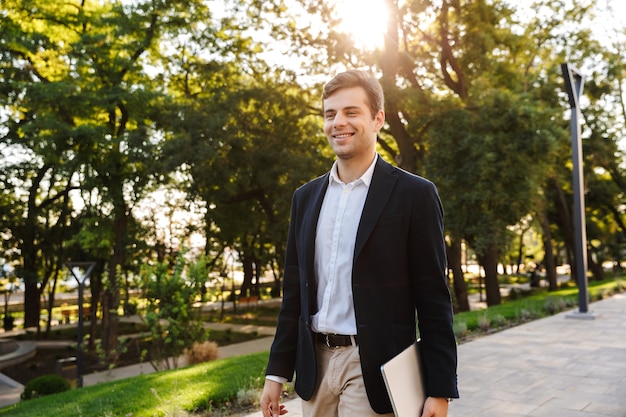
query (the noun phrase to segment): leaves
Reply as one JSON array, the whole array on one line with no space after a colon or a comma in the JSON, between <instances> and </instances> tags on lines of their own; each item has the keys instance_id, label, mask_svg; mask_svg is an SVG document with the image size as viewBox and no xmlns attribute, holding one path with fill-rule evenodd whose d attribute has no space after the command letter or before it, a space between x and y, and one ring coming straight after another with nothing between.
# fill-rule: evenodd
<instances>
[{"instance_id":1,"label":"leaves","mask_svg":"<svg viewBox=\"0 0 626 417\"><path fill-rule=\"evenodd\" d=\"M141 270L141 289L147 304L144 319L150 330L152 340L151 347L151 360L155 369L171 368L170 358L176 358L183 354L184 349L191 347L193 343L206 340L207 332L202 325L202 321L199 315L200 311L193 306L202 299L204 285L208 275L205 261L188 264L185 260L185 254L180 254L173 267L165 263L159 263L152 267L144 265ZM174 368L176 363L174 359Z\"/></svg>"}]
</instances>

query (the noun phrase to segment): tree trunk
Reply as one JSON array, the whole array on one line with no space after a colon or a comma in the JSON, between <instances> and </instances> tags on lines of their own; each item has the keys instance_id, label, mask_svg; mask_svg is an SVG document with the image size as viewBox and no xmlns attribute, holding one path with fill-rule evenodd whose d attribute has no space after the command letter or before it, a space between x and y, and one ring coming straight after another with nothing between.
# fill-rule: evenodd
<instances>
[{"instance_id":1,"label":"tree trunk","mask_svg":"<svg viewBox=\"0 0 626 417\"><path fill-rule=\"evenodd\" d=\"M88 350L94 351L96 346L95 345L98 322L98 306L99 306L102 294L102 268L98 265L96 265L97 271L94 271L90 280L91 299L90 310L90 321L89 332L90 336L88 340Z\"/></svg>"},{"instance_id":2,"label":"tree trunk","mask_svg":"<svg viewBox=\"0 0 626 417\"><path fill-rule=\"evenodd\" d=\"M254 276L253 269L253 261L252 257L248 255L248 251L244 251L242 254L242 259L243 269L244 275L242 284L240 290L240 296L245 297L251 295L252 291L252 281Z\"/></svg>"},{"instance_id":3,"label":"tree trunk","mask_svg":"<svg viewBox=\"0 0 626 417\"><path fill-rule=\"evenodd\" d=\"M573 222L568 204L563 191L553 180L551 185L556 195L554 203L557 209L557 217L556 222L562 234L570 267L572 279L573 279L577 282L575 263L575 241L573 233Z\"/></svg>"},{"instance_id":4,"label":"tree trunk","mask_svg":"<svg viewBox=\"0 0 626 417\"><path fill-rule=\"evenodd\" d=\"M48 339L51 330L52 320L52 311L54 307L55 296L58 280L59 273L59 269L57 267L52 282L52 287L48 295L47 312L48 319L46 325L45 334L45 338Z\"/></svg>"},{"instance_id":5,"label":"tree trunk","mask_svg":"<svg viewBox=\"0 0 626 417\"><path fill-rule=\"evenodd\" d=\"M39 322L41 305L40 304L39 282L38 267L39 263L37 257L37 250L35 246L35 234L31 226L26 226L27 231L21 247L23 262L24 294L24 328L37 327Z\"/></svg>"},{"instance_id":6,"label":"tree trunk","mask_svg":"<svg viewBox=\"0 0 626 417\"><path fill-rule=\"evenodd\" d=\"M258 258L257 260L255 257L254 264L254 277L255 277L254 281L252 285L251 295L254 295L260 297L261 293L260 282L261 282L262 274L262 268Z\"/></svg>"},{"instance_id":7,"label":"tree trunk","mask_svg":"<svg viewBox=\"0 0 626 417\"><path fill-rule=\"evenodd\" d=\"M558 289L558 284L556 270L556 265L552 243L552 238L550 226L545 208L538 212L538 214L542 230L542 239L545 253L544 258L543 265L546 271L546 277L549 284L549 291L554 291Z\"/></svg>"},{"instance_id":8,"label":"tree trunk","mask_svg":"<svg viewBox=\"0 0 626 417\"><path fill-rule=\"evenodd\" d=\"M600 263L596 262L595 261L590 250L588 250L587 253L587 260L589 268L592 273L593 277L594 280L598 281L602 281L604 278L604 272L602 267Z\"/></svg>"},{"instance_id":9,"label":"tree trunk","mask_svg":"<svg viewBox=\"0 0 626 417\"><path fill-rule=\"evenodd\" d=\"M274 278L274 282L271 289L271 298L279 298L281 295L282 284L280 263L277 259L272 261L271 266L272 264L272 273Z\"/></svg>"},{"instance_id":10,"label":"tree trunk","mask_svg":"<svg viewBox=\"0 0 626 417\"><path fill-rule=\"evenodd\" d=\"M498 263L497 260L498 250L496 246L492 246L479 256L479 260L485 272L485 290L488 307L501 304L501 297L498 279L497 268Z\"/></svg>"},{"instance_id":11,"label":"tree trunk","mask_svg":"<svg viewBox=\"0 0 626 417\"><path fill-rule=\"evenodd\" d=\"M397 12L391 12L387 20L387 33L384 40L384 53L380 56L379 64L382 71L381 84L387 97L393 96L395 91L397 91L397 84L396 77L401 70L400 61L399 41L398 40L400 23L395 2L388 2L389 9ZM397 145L399 153L393 155L395 161L398 166L410 172L418 173L419 147L415 145L416 139L407 131L406 126L400 115L400 109L398 108L396 100L386 100L386 121L389 127L389 130Z\"/></svg>"},{"instance_id":12,"label":"tree trunk","mask_svg":"<svg viewBox=\"0 0 626 417\"><path fill-rule=\"evenodd\" d=\"M115 237L115 244L112 257L109 266L109 284L105 290L103 296L102 345L107 358L111 358L116 352L118 341L118 310L120 303L120 290L118 280L118 270L124 269L125 261L125 239L127 231L127 226L128 214L124 203L118 209L114 223Z\"/></svg>"},{"instance_id":13,"label":"tree trunk","mask_svg":"<svg viewBox=\"0 0 626 417\"><path fill-rule=\"evenodd\" d=\"M446 245L448 254L448 268L452 271L454 292L456 303L457 311L463 312L464 311L470 311L470 307L468 299L467 287L461 265L462 263L462 250L461 239L456 239L452 238L450 245Z\"/></svg>"},{"instance_id":14,"label":"tree trunk","mask_svg":"<svg viewBox=\"0 0 626 417\"><path fill-rule=\"evenodd\" d=\"M39 319L40 301L36 278L34 279L25 280L24 289L24 309L25 315L24 324L24 328L32 327L36 327Z\"/></svg>"},{"instance_id":15,"label":"tree trunk","mask_svg":"<svg viewBox=\"0 0 626 417\"><path fill-rule=\"evenodd\" d=\"M520 267L523 261L523 249L524 247L523 242L523 238L525 233L523 230L520 234L519 239L518 255L517 257L516 268L515 273L519 274L520 272Z\"/></svg>"}]
</instances>

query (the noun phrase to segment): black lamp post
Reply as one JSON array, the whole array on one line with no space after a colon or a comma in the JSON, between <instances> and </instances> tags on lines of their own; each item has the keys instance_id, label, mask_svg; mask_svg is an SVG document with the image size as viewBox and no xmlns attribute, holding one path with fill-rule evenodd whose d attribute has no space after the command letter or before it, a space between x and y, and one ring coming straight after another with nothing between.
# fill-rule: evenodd
<instances>
[{"instance_id":1,"label":"black lamp post","mask_svg":"<svg viewBox=\"0 0 626 417\"><path fill-rule=\"evenodd\" d=\"M579 293L579 312L567 317L576 318L594 319L593 315L588 312L589 299L588 294L587 265L587 246L585 210L582 152L581 131L579 119L580 115L580 106L579 99L582 94L584 78L578 69L565 62L561 67L569 100L571 112L571 120L570 125L571 137L573 172L574 209L575 255L575 268Z\"/></svg>"},{"instance_id":2,"label":"black lamp post","mask_svg":"<svg viewBox=\"0 0 626 417\"><path fill-rule=\"evenodd\" d=\"M83 338L83 297L84 285L97 262L68 262L67 265L78 284L78 291L79 295L78 302L78 318L77 343L77 387L82 387L83 361L83 352L82 348ZM80 273L82 270L82 276Z\"/></svg>"}]
</instances>

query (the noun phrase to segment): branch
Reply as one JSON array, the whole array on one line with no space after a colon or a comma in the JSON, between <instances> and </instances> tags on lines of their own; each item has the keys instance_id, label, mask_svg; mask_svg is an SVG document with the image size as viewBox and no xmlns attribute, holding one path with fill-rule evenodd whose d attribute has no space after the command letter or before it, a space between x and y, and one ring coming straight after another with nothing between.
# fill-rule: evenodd
<instances>
[{"instance_id":1,"label":"branch","mask_svg":"<svg viewBox=\"0 0 626 417\"><path fill-rule=\"evenodd\" d=\"M440 61L441 69L445 84L455 92L462 100L466 99L468 94L467 89L462 71L452 51L449 41L448 11L450 6L447 1L444 0L439 18L440 26L440 39L439 43L442 53ZM448 69L450 67L456 76L457 81L454 81Z\"/></svg>"}]
</instances>

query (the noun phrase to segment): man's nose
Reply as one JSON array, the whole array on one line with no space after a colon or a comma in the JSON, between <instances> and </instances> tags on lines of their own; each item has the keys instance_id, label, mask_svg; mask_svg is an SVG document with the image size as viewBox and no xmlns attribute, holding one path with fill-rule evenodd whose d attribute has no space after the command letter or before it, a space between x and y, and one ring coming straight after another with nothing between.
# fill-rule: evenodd
<instances>
[{"instance_id":1,"label":"man's nose","mask_svg":"<svg viewBox=\"0 0 626 417\"><path fill-rule=\"evenodd\" d=\"M333 127L340 127L345 125L346 123L346 118L342 115L343 114L337 113L334 118L333 123Z\"/></svg>"}]
</instances>

